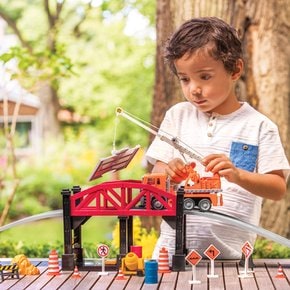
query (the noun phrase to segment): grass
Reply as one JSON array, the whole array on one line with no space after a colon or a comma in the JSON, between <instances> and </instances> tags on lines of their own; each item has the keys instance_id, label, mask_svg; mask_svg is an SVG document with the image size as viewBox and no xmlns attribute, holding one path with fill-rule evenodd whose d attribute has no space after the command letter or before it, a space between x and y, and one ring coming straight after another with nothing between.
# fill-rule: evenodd
<instances>
[{"instance_id":1,"label":"grass","mask_svg":"<svg viewBox=\"0 0 290 290\"><path fill-rule=\"evenodd\" d=\"M57 241L63 242L63 223L61 218L57 218L55 219L48 219L30 223L23 225L17 226L5 231L0 233L0 237L1 241L6 240L13 242L17 242L21 241L27 244L31 244L35 243L39 244L48 242L53 243ZM82 228L82 241L85 242L97 243L106 240L112 240L112 231L117 221L117 219L113 217L91 217Z\"/></svg>"}]
</instances>

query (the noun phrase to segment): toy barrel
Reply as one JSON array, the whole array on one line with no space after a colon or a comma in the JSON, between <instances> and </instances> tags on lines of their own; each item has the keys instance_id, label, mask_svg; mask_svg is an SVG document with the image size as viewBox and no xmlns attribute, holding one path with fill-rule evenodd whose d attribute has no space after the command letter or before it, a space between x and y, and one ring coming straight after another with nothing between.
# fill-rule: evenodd
<instances>
[{"instance_id":1,"label":"toy barrel","mask_svg":"<svg viewBox=\"0 0 290 290\"><path fill-rule=\"evenodd\" d=\"M158 264L156 260L147 260L149 261L145 261L145 284L157 284L158 282Z\"/></svg>"},{"instance_id":2,"label":"toy barrel","mask_svg":"<svg viewBox=\"0 0 290 290\"><path fill-rule=\"evenodd\" d=\"M138 257L138 258L142 258L142 246L141 246L134 245L130 246L130 251L135 253Z\"/></svg>"}]
</instances>

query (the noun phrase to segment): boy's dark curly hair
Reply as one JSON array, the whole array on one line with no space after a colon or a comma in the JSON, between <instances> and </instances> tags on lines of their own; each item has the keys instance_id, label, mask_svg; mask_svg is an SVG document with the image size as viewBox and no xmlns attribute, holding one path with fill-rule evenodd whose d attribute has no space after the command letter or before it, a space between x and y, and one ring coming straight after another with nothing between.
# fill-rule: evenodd
<instances>
[{"instance_id":1,"label":"boy's dark curly hair","mask_svg":"<svg viewBox=\"0 0 290 290\"><path fill-rule=\"evenodd\" d=\"M214 59L222 61L226 70L230 73L235 72L236 68L236 63L238 59L243 59L241 43L236 30L221 19L214 17L205 17L201 18L194 18L182 24L178 29L166 42L164 53L164 58L175 75L177 73L175 68L174 61L180 58L186 53L191 54L202 48L208 48L209 53Z\"/></svg>"}]
</instances>

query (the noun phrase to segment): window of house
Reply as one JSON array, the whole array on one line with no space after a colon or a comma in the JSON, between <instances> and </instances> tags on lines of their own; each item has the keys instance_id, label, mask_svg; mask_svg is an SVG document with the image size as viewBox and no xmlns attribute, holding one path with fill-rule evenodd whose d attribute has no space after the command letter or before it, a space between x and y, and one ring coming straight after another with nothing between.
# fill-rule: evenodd
<instances>
[{"instance_id":1,"label":"window of house","mask_svg":"<svg viewBox=\"0 0 290 290\"><path fill-rule=\"evenodd\" d=\"M13 140L14 142L14 148L18 150L19 149L30 149L32 146L32 121L30 120L21 120L17 121L15 133ZM2 148L5 147L6 140L5 139L4 125L3 120L0 120L0 145ZM11 122L9 122L9 131L11 127Z\"/></svg>"}]
</instances>

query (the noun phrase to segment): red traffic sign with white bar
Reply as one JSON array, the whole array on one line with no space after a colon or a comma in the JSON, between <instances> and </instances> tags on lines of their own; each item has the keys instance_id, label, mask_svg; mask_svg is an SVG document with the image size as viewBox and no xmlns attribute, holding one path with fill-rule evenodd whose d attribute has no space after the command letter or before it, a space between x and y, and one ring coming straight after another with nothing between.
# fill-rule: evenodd
<instances>
[{"instance_id":1,"label":"red traffic sign with white bar","mask_svg":"<svg viewBox=\"0 0 290 290\"><path fill-rule=\"evenodd\" d=\"M185 259L186 261L193 266L197 265L200 261L201 261L202 257L197 251L193 250L185 257Z\"/></svg>"},{"instance_id":2,"label":"red traffic sign with white bar","mask_svg":"<svg viewBox=\"0 0 290 290\"><path fill-rule=\"evenodd\" d=\"M246 258L248 258L253 252L253 248L251 244L247 241L247 243L246 241L242 248L242 251Z\"/></svg>"},{"instance_id":3,"label":"red traffic sign with white bar","mask_svg":"<svg viewBox=\"0 0 290 290\"><path fill-rule=\"evenodd\" d=\"M212 244L204 251L204 253L210 260L214 260L220 255L220 251Z\"/></svg>"}]
</instances>

